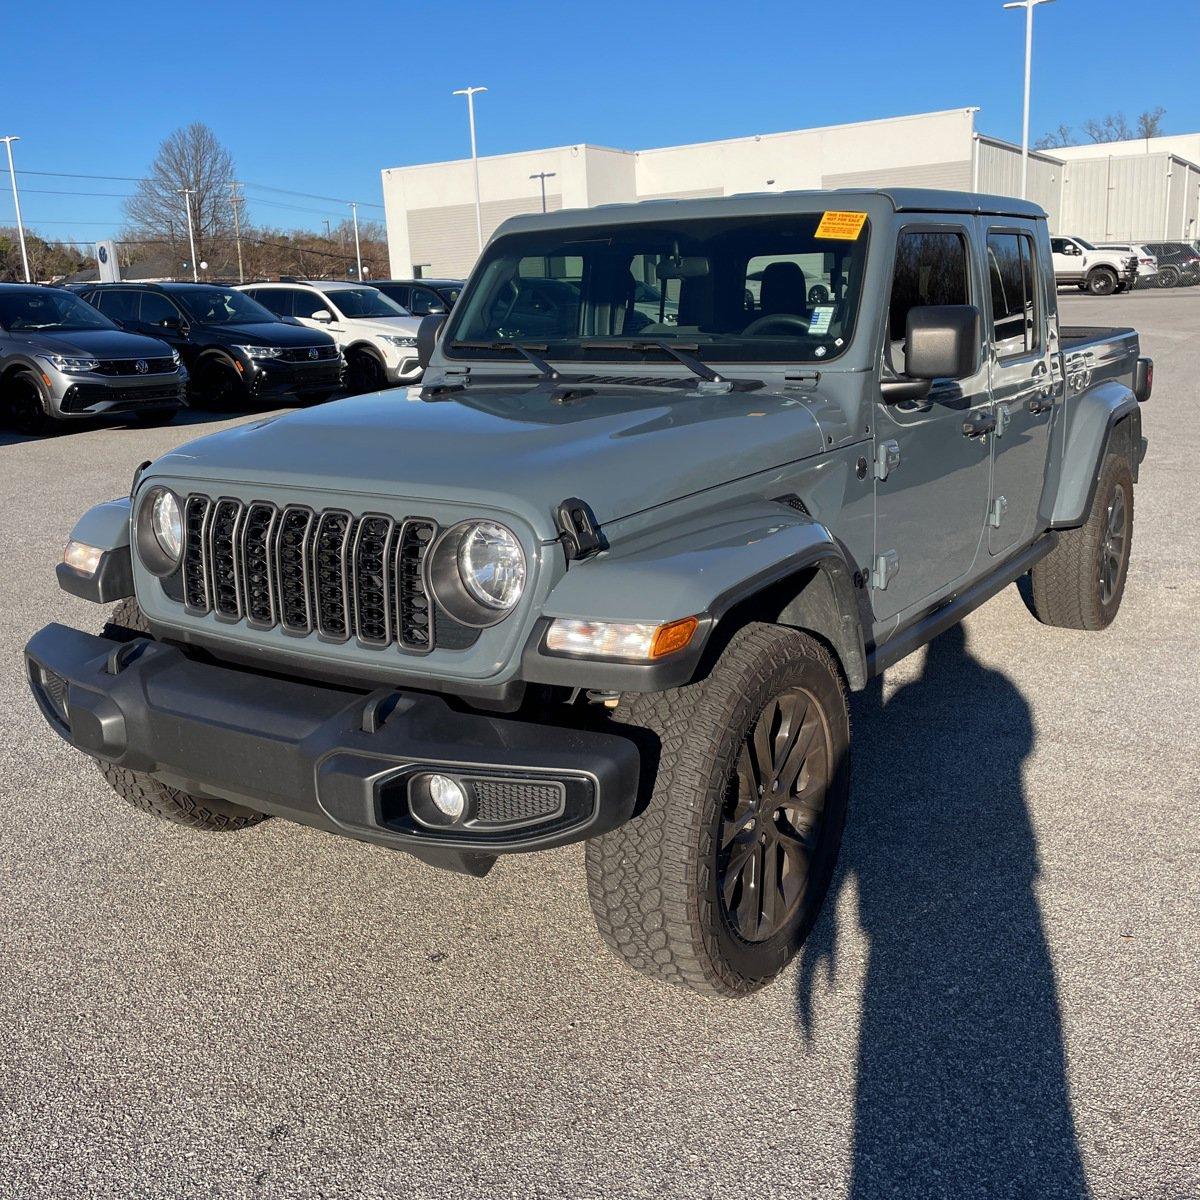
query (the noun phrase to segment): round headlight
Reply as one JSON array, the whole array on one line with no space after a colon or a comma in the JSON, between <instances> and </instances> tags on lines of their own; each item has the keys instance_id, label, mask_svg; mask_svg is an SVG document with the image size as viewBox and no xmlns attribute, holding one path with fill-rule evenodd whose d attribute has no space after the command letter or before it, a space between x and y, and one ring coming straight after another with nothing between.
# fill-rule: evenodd
<instances>
[{"instance_id":1,"label":"round headlight","mask_svg":"<svg viewBox=\"0 0 1200 1200\"><path fill-rule=\"evenodd\" d=\"M170 576L178 567L181 559L183 538L181 506L175 494L165 487L152 487L141 502L135 526L138 554L145 567L159 577Z\"/></svg>"},{"instance_id":2,"label":"round headlight","mask_svg":"<svg viewBox=\"0 0 1200 1200\"><path fill-rule=\"evenodd\" d=\"M507 611L515 605L523 592L526 576L525 555L516 537L505 527L493 522L478 522L468 529L459 544L457 558L460 577L469 595L480 604L497 611Z\"/></svg>"},{"instance_id":3,"label":"round headlight","mask_svg":"<svg viewBox=\"0 0 1200 1200\"><path fill-rule=\"evenodd\" d=\"M155 496L152 505L152 528L156 541L167 557L173 560L178 560L182 552L182 519L180 507L177 499L173 493L164 489Z\"/></svg>"}]
</instances>

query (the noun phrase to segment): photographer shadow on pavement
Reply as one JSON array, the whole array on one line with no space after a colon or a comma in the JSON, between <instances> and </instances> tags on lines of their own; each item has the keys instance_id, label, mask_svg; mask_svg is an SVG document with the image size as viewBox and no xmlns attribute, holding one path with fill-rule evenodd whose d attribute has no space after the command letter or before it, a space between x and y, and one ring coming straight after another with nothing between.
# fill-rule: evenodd
<instances>
[{"instance_id":1,"label":"photographer shadow on pavement","mask_svg":"<svg viewBox=\"0 0 1200 1200\"><path fill-rule=\"evenodd\" d=\"M1054 971L1034 889L1039 872L1037 845L1022 783L1022 766L1034 743L1030 709L1012 681L971 657L961 625L931 643L920 675L884 701L878 680L854 703L854 797L840 865L825 911L803 954L797 980L800 1029L811 1036L817 980L834 977L838 892L853 879L860 923L868 942L858 1058L849 1196L859 1199L879 1197L1075 1197L1088 1195L1071 1110Z\"/></svg>"}]
</instances>

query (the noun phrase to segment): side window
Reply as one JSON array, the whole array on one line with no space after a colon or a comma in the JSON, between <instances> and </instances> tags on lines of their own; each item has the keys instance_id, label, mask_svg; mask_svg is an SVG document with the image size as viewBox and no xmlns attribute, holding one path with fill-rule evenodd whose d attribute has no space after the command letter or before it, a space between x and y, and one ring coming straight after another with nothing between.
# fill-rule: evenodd
<instances>
[{"instance_id":1,"label":"side window","mask_svg":"<svg viewBox=\"0 0 1200 1200\"><path fill-rule=\"evenodd\" d=\"M142 323L157 326L178 322L180 318L177 310L170 300L160 293L144 292L141 295L140 319Z\"/></svg>"},{"instance_id":2,"label":"side window","mask_svg":"<svg viewBox=\"0 0 1200 1200\"><path fill-rule=\"evenodd\" d=\"M896 258L889 311L889 337L892 344L892 363L899 368L897 348L905 339L908 313L912 308L936 305L962 305L970 303L967 242L964 235L956 232L907 230L901 232L897 242Z\"/></svg>"},{"instance_id":3,"label":"side window","mask_svg":"<svg viewBox=\"0 0 1200 1200\"><path fill-rule=\"evenodd\" d=\"M1052 253L1057 254L1063 254L1070 253L1069 246L1067 239L1061 238L1051 238Z\"/></svg>"},{"instance_id":4,"label":"side window","mask_svg":"<svg viewBox=\"0 0 1200 1200\"><path fill-rule=\"evenodd\" d=\"M264 288L249 293L252 298L272 312L279 316L292 316L291 299L291 293L289 289L275 288Z\"/></svg>"},{"instance_id":5,"label":"side window","mask_svg":"<svg viewBox=\"0 0 1200 1200\"><path fill-rule=\"evenodd\" d=\"M1040 342L1032 240L1028 235L1012 233L988 233L987 251L992 310L993 340L997 356L1001 358L1031 353L1037 349Z\"/></svg>"},{"instance_id":6,"label":"side window","mask_svg":"<svg viewBox=\"0 0 1200 1200\"><path fill-rule=\"evenodd\" d=\"M331 304L325 296L318 292L298 289L292 289L288 293L292 307L290 313L282 315L292 315L298 318L312 318L314 313L323 309L332 312Z\"/></svg>"},{"instance_id":7,"label":"side window","mask_svg":"<svg viewBox=\"0 0 1200 1200\"><path fill-rule=\"evenodd\" d=\"M138 293L128 289L118 289L114 290L103 290L98 293L95 304L103 314L120 323L131 323L137 321Z\"/></svg>"},{"instance_id":8,"label":"side window","mask_svg":"<svg viewBox=\"0 0 1200 1200\"><path fill-rule=\"evenodd\" d=\"M434 308L445 308L446 306L438 295L429 289L423 288L413 288L407 301L397 300L415 316L425 316Z\"/></svg>"}]
</instances>

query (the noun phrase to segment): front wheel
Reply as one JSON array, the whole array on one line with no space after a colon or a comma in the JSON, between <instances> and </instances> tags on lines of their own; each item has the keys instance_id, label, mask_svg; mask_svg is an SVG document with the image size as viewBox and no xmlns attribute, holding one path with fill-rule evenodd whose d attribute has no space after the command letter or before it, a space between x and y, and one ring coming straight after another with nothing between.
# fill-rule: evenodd
<instances>
[{"instance_id":1,"label":"front wheel","mask_svg":"<svg viewBox=\"0 0 1200 1200\"><path fill-rule=\"evenodd\" d=\"M1155 282L1159 288L1172 288L1178 285L1180 276L1179 272L1176 268L1168 266L1159 269Z\"/></svg>"},{"instance_id":2,"label":"front wheel","mask_svg":"<svg viewBox=\"0 0 1200 1200\"><path fill-rule=\"evenodd\" d=\"M53 432L58 424L52 416L48 397L38 378L30 371L21 371L9 379L2 402L12 425L19 433L29 436L40 436Z\"/></svg>"},{"instance_id":3,"label":"front wheel","mask_svg":"<svg viewBox=\"0 0 1200 1200\"><path fill-rule=\"evenodd\" d=\"M1102 296L1109 295L1115 291L1119 282L1116 273L1107 267L1099 267L1092 270L1087 277L1086 284L1087 290L1091 295Z\"/></svg>"},{"instance_id":4,"label":"front wheel","mask_svg":"<svg viewBox=\"0 0 1200 1200\"><path fill-rule=\"evenodd\" d=\"M242 377L232 362L221 358L211 358L198 364L192 378L192 392L195 406L215 412L228 412L246 408L249 404L249 394Z\"/></svg>"},{"instance_id":5,"label":"front wheel","mask_svg":"<svg viewBox=\"0 0 1200 1200\"><path fill-rule=\"evenodd\" d=\"M352 350L347 357L347 379L349 390L356 394L381 390L387 385L385 366L376 355L368 350Z\"/></svg>"},{"instance_id":6,"label":"front wheel","mask_svg":"<svg viewBox=\"0 0 1200 1200\"><path fill-rule=\"evenodd\" d=\"M586 844L589 899L601 934L608 946L632 967L656 979L710 995L741 996L765 985L789 963L811 930L829 887L842 838L849 793L849 716L842 680L834 660L819 642L802 632L758 623L739 630L705 681L669 692L625 697L616 711L617 719L656 734L661 747L655 788L646 808L623 826Z\"/></svg>"}]
</instances>

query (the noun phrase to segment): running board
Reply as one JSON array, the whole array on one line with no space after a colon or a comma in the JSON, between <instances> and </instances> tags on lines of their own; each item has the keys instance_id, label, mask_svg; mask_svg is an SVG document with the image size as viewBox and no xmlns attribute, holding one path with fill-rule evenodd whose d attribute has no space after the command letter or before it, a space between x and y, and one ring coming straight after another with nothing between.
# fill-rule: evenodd
<instances>
[{"instance_id":1,"label":"running board","mask_svg":"<svg viewBox=\"0 0 1200 1200\"><path fill-rule=\"evenodd\" d=\"M1048 531L1019 554L1005 562L997 569L902 630L886 641L868 652L868 676L877 675L929 642L997 594L1028 571L1056 545L1059 536L1053 531Z\"/></svg>"}]
</instances>

